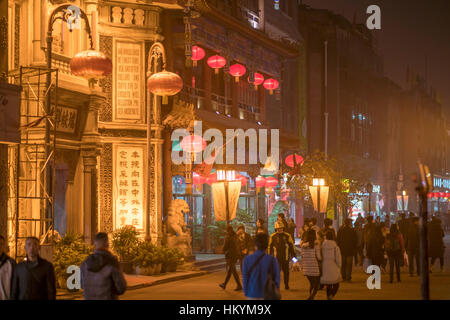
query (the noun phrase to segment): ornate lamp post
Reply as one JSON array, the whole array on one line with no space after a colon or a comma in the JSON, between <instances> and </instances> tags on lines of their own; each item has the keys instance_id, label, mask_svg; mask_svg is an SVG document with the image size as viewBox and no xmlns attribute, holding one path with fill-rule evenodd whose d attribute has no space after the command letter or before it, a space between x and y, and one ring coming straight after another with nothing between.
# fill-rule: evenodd
<instances>
[{"instance_id":1,"label":"ornate lamp post","mask_svg":"<svg viewBox=\"0 0 450 320\"><path fill-rule=\"evenodd\" d=\"M225 194L226 210L225 208L226 214L226 222L227 228L229 225L230 216L229 199L229 183L235 181L236 181L236 172L233 170L218 170L217 173L217 179L218 183L222 183L224 186Z\"/></svg>"},{"instance_id":2,"label":"ornate lamp post","mask_svg":"<svg viewBox=\"0 0 450 320\"><path fill-rule=\"evenodd\" d=\"M329 191L329 187L325 185L325 180L323 179L314 178L313 181L313 185L309 187L310 192L313 202L314 208L317 213L317 217L322 217L320 213L326 213L328 198Z\"/></svg>"}]
</instances>

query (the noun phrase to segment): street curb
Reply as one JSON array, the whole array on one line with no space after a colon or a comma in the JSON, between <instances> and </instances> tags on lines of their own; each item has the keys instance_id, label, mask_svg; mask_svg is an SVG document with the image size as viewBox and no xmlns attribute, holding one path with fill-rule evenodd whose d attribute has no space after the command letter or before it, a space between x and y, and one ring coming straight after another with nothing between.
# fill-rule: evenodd
<instances>
[{"instance_id":1,"label":"street curb","mask_svg":"<svg viewBox=\"0 0 450 320\"><path fill-rule=\"evenodd\" d=\"M131 290L135 290L144 288L163 284L188 279L205 275L211 273L208 271L199 271L194 273L190 274L181 275L163 279L157 280L150 282L131 286L127 286L127 291ZM63 293L65 294L57 295L57 297L63 298L66 298L63 300L74 300L78 298L82 298L83 296L81 290L80 292L74 293L73 294L66 292Z\"/></svg>"},{"instance_id":2,"label":"street curb","mask_svg":"<svg viewBox=\"0 0 450 320\"><path fill-rule=\"evenodd\" d=\"M153 281L154 282L145 283L127 287L127 290L134 290L153 286L168 283L177 281L181 280L185 280L188 279L205 275L209 273L211 273L207 271L200 271L195 273L189 274L176 276L169 278L157 280Z\"/></svg>"}]
</instances>

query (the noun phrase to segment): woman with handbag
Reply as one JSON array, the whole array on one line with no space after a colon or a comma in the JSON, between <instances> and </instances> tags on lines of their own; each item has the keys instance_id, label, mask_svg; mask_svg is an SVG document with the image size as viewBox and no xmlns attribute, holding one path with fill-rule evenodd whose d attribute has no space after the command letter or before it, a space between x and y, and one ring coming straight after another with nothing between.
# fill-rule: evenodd
<instances>
[{"instance_id":1,"label":"woman with handbag","mask_svg":"<svg viewBox=\"0 0 450 320\"><path fill-rule=\"evenodd\" d=\"M321 277L320 282L327 287L326 290L328 300L331 300L336 294L339 288L340 272L342 264L341 252L339 248L334 240L334 235L332 231L328 231L325 235L325 239L322 245L321 253L322 257L322 273Z\"/></svg>"},{"instance_id":2,"label":"woman with handbag","mask_svg":"<svg viewBox=\"0 0 450 320\"><path fill-rule=\"evenodd\" d=\"M304 275L305 275L310 283L309 295L308 300L313 300L316 295L318 290L320 286L320 279L321 273L319 263L322 259L321 255L320 244L316 237L316 230L308 230L306 233L305 240L302 245L302 257L301 262Z\"/></svg>"}]
</instances>

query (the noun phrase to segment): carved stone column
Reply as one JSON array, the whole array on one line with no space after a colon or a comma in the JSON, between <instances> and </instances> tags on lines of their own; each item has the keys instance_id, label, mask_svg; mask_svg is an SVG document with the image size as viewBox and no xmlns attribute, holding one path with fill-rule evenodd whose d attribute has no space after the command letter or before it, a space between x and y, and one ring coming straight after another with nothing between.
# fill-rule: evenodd
<instances>
[{"instance_id":1,"label":"carved stone column","mask_svg":"<svg viewBox=\"0 0 450 320\"><path fill-rule=\"evenodd\" d=\"M97 219L98 221L97 212L97 158L98 152L94 148L89 150L82 150L83 164L84 168L83 173L83 209L84 214L83 219L83 234L86 242L91 244L97 230Z\"/></svg>"}]
</instances>

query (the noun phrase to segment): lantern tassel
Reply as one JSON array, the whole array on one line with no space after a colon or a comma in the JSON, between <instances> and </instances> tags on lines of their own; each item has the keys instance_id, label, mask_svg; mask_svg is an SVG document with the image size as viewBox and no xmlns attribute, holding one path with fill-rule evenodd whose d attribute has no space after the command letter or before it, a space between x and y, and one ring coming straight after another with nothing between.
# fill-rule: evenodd
<instances>
[{"instance_id":1,"label":"lantern tassel","mask_svg":"<svg viewBox=\"0 0 450 320\"><path fill-rule=\"evenodd\" d=\"M163 105L167 105L168 103L168 96L162 96L162 103Z\"/></svg>"},{"instance_id":2,"label":"lantern tassel","mask_svg":"<svg viewBox=\"0 0 450 320\"><path fill-rule=\"evenodd\" d=\"M193 67L197 67L197 62L195 59L193 62Z\"/></svg>"},{"instance_id":3,"label":"lantern tassel","mask_svg":"<svg viewBox=\"0 0 450 320\"><path fill-rule=\"evenodd\" d=\"M219 73L219 69L216 68L215 70L215 74L218 75Z\"/></svg>"},{"instance_id":4,"label":"lantern tassel","mask_svg":"<svg viewBox=\"0 0 450 320\"><path fill-rule=\"evenodd\" d=\"M235 77L235 82L238 83L239 81L239 77Z\"/></svg>"}]
</instances>

